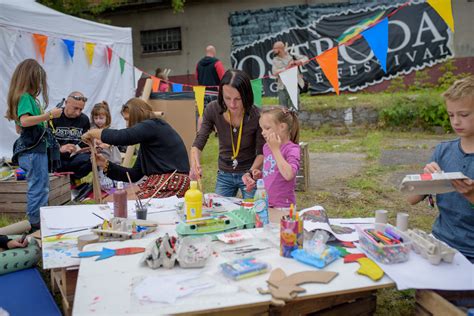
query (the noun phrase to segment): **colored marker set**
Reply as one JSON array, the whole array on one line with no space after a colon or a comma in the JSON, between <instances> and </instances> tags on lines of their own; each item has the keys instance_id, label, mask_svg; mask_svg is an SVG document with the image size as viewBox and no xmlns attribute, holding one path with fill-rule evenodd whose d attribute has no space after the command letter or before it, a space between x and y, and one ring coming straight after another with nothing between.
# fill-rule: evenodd
<instances>
[{"instance_id":1,"label":"colored marker set","mask_svg":"<svg viewBox=\"0 0 474 316\"><path fill-rule=\"evenodd\" d=\"M378 230L370 228L363 228L360 226L356 225L356 229L359 235L359 241L362 248L378 261L382 263L388 264L404 262L408 260L410 248L412 243L408 236L389 224L380 226Z\"/></svg>"},{"instance_id":2,"label":"colored marker set","mask_svg":"<svg viewBox=\"0 0 474 316\"><path fill-rule=\"evenodd\" d=\"M280 256L291 258L292 256L291 254L293 250L299 249L303 249L303 220L299 218L299 213L293 212L293 204L290 208L290 215L282 217L280 224Z\"/></svg>"},{"instance_id":3,"label":"colored marker set","mask_svg":"<svg viewBox=\"0 0 474 316\"><path fill-rule=\"evenodd\" d=\"M267 263L257 261L253 256L248 258L236 259L236 260L226 263L221 264L221 268L225 276L226 276L235 280L239 280L255 276L260 274L265 273L269 270L269 265L265 264Z\"/></svg>"}]
</instances>

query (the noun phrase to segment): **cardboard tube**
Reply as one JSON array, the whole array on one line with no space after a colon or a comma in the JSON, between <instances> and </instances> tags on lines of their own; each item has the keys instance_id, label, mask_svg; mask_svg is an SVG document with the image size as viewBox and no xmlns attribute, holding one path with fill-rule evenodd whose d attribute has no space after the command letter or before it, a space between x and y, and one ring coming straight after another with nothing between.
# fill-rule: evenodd
<instances>
[{"instance_id":1,"label":"cardboard tube","mask_svg":"<svg viewBox=\"0 0 474 316\"><path fill-rule=\"evenodd\" d=\"M408 227L408 221L409 215L406 213L397 213L397 217L396 224L397 229L401 231L407 231Z\"/></svg>"},{"instance_id":2,"label":"cardboard tube","mask_svg":"<svg viewBox=\"0 0 474 316\"><path fill-rule=\"evenodd\" d=\"M20 222L16 223L0 228L0 235L18 235L31 230L31 226L29 222L30 221L25 220Z\"/></svg>"}]
</instances>

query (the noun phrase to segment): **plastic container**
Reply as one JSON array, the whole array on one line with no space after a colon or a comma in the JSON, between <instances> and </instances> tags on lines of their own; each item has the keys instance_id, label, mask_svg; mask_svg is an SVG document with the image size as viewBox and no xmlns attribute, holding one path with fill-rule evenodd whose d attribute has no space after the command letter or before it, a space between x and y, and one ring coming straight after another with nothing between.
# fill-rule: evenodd
<instances>
[{"instance_id":1,"label":"plastic container","mask_svg":"<svg viewBox=\"0 0 474 316\"><path fill-rule=\"evenodd\" d=\"M340 253L338 249L332 246L328 246L321 255L315 254L310 253L303 249L298 249L294 250L291 254L294 259L301 262L315 267L321 269L323 268L340 257Z\"/></svg>"},{"instance_id":2,"label":"plastic container","mask_svg":"<svg viewBox=\"0 0 474 316\"><path fill-rule=\"evenodd\" d=\"M258 262L253 256L248 258L237 259L230 262L224 263L220 265L223 272L225 276L234 280L239 280L255 276L261 274L265 273L270 269L269 265L263 262Z\"/></svg>"},{"instance_id":3,"label":"plastic container","mask_svg":"<svg viewBox=\"0 0 474 316\"><path fill-rule=\"evenodd\" d=\"M268 196L264 186L264 182L263 179L257 179L257 189L254 196L254 208L256 215L256 227L261 227L269 223L268 208Z\"/></svg>"},{"instance_id":4,"label":"plastic container","mask_svg":"<svg viewBox=\"0 0 474 316\"><path fill-rule=\"evenodd\" d=\"M127 203L127 193L124 189L124 185L122 181L117 182L117 188L113 194L114 216L114 217L127 218L128 214Z\"/></svg>"},{"instance_id":5,"label":"plastic container","mask_svg":"<svg viewBox=\"0 0 474 316\"><path fill-rule=\"evenodd\" d=\"M192 220L197 219L202 217L202 210L203 196L202 192L197 189L197 181L191 181L190 186L190 190L186 191L184 199L185 199L185 204L186 220Z\"/></svg>"},{"instance_id":6,"label":"plastic container","mask_svg":"<svg viewBox=\"0 0 474 316\"><path fill-rule=\"evenodd\" d=\"M380 226L381 233L387 233L387 228L391 232L401 237L401 241L398 243L388 244L384 244L375 240L373 236L368 233L367 230L374 231L374 227L355 225L357 231L359 236L359 242L362 249L379 262L386 264L391 264L404 262L408 260L412 242L408 235L400 231L393 226L388 224Z\"/></svg>"}]
</instances>

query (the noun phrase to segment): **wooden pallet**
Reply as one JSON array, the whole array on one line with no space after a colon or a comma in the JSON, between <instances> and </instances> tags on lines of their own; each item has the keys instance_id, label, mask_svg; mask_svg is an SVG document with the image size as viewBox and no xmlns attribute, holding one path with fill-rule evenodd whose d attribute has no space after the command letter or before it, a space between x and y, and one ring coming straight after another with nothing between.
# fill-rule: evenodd
<instances>
[{"instance_id":1,"label":"wooden pallet","mask_svg":"<svg viewBox=\"0 0 474 316\"><path fill-rule=\"evenodd\" d=\"M304 192L308 190L310 185L309 166L310 168L309 151L308 144L301 141L300 146L300 151L301 149L300 156L301 154L300 163L300 168L298 171L296 178L296 191L302 191Z\"/></svg>"},{"instance_id":2,"label":"wooden pallet","mask_svg":"<svg viewBox=\"0 0 474 316\"><path fill-rule=\"evenodd\" d=\"M20 181L14 180L0 181L0 213L10 216L17 217L24 217L27 203L27 182L24 180ZM48 205L53 206L58 205L62 205L70 201L71 197L71 193L69 175L65 176L50 176L50 188Z\"/></svg>"},{"instance_id":3,"label":"wooden pallet","mask_svg":"<svg viewBox=\"0 0 474 316\"><path fill-rule=\"evenodd\" d=\"M436 316L447 315L458 316L466 315L466 312L457 307L448 300L457 300L470 298L472 301L474 298L474 291L444 291L422 290L416 290L416 315L431 316Z\"/></svg>"}]
</instances>

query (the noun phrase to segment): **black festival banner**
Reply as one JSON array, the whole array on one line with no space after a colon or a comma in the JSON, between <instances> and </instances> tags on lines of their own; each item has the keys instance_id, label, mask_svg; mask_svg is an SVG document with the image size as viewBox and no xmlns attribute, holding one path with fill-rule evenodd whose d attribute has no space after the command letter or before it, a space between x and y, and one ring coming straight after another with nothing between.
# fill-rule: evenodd
<instances>
[{"instance_id":1,"label":"black festival banner","mask_svg":"<svg viewBox=\"0 0 474 316\"><path fill-rule=\"evenodd\" d=\"M358 10L346 9L342 6L335 7L333 11L327 10L316 20L305 26L295 26L276 33L271 32L272 28L268 28L268 33L257 40L247 44L242 43L231 52L231 57L233 68L244 70L250 75L252 79L263 78L264 94L268 96L276 95L276 81L271 77L272 59L272 46L275 41L282 41L290 46L290 53L302 55L312 58L337 45L337 40L343 33L364 21L384 11L384 16L389 16L388 52L387 57L387 74L383 71L368 44L362 37L350 44L339 46L338 66L340 90L354 92L392 78L401 74L406 74L428 67L445 60L453 55L451 47L452 35L447 25L431 6L425 3L414 3L398 8L394 6L377 6ZM302 68L303 75L310 85L310 94L326 93L334 90L315 61L313 60ZM232 26L232 21L237 20L239 14L244 14L248 17L249 11L233 13L229 18L234 46L237 41L235 37L243 31L234 28L244 27L238 25ZM257 25L259 24L258 15L263 13L255 10Z\"/></svg>"}]
</instances>

